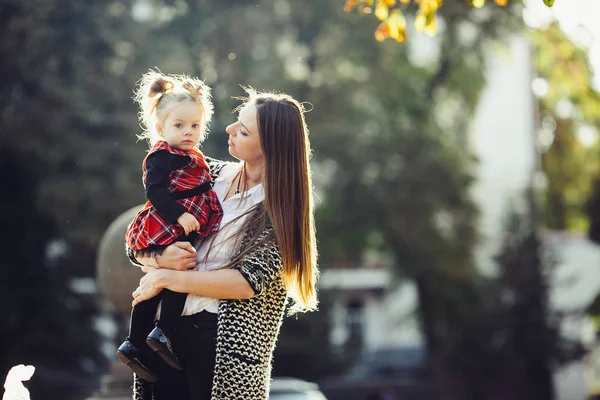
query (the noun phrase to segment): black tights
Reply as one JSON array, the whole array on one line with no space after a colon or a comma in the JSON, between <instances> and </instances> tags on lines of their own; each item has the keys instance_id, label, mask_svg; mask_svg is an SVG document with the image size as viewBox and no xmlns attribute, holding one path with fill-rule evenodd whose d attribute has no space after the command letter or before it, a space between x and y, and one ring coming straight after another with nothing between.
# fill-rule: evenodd
<instances>
[{"instance_id":1,"label":"black tights","mask_svg":"<svg viewBox=\"0 0 600 400\"><path fill-rule=\"evenodd\" d=\"M153 328L156 314L159 303L161 304L161 309L160 318L158 324L163 330L166 335L171 339L186 302L187 294L174 292L165 289L156 296L141 302L134 306L131 313L128 340L139 349L146 347L146 338Z\"/></svg>"}]
</instances>

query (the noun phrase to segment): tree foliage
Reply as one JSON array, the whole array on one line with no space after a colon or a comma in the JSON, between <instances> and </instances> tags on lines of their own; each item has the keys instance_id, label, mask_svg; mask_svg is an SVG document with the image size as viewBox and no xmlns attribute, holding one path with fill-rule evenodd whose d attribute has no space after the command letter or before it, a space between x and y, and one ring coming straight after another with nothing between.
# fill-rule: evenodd
<instances>
[{"instance_id":1,"label":"tree foliage","mask_svg":"<svg viewBox=\"0 0 600 400\"><path fill-rule=\"evenodd\" d=\"M550 229L586 231L589 225L588 217L594 219L594 213L586 213L586 205L592 193L592 180L600 177L600 163L597 155L600 150L597 138L600 133L600 95L592 86L592 72L585 50L577 46L562 32L557 24L551 24L546 28L530 33L536 52L536 67L543 90L540 94L539 103L541 122L538 133L538 140L542 156L542 167L547 179L547 186L544 193L544 215L546 224Z\"/></svg>"},{"instance_id":2,"label":"tree foliage","mask_svg":"<svg viewBox=\"0 0 600 400\"><path fill-rule=\"evenodd\" d=\"M376 29L374 34L377 41L382 41L388 38L394 39L398 42L404 42L407 37L407 18L413 13L415 13L414 24L415 29L420 32L424 32L431 36L435 35L438 30L438 11L442 6L447 7L461 7L458 1L448 0L407 0L346 0L344 9L347 13L357 8L359 14L363 15L372 13L380 22ZM481 8L485 6L486 0L469 0L470 5L476 8ZM508 0L492 0L498 6L507 6ZM549 7L553 6L554 0L543 0L545 4Z\"/></svg>"},{"instance_id":3,"label":"tree foliage","mask_svg":"<svg viewBox=\"0 0 600 400\"><path fill-rule=\"evenodd\" d=\"M6 61L0 67L3 78L0 85L0 151L1 173L6 186L1 192L4 233L2 243L2 301L8 306L4 308L1 348L3 377L11 366L22 363L33 364L38 369L29 385L33 398L58 399L81 399L97 386L105 361L95 321L100 303L93 284L95 246L103 230L126 203L114 201L120 188L130 188L131 176L138 175L134 169L120 171L109 167L118 162L128 146L115 146L127 125L120 119L127 97L106 84L114 49L112 45L120 26L107 4L100 1L85 2L13 1L3 1L0 11L0 57Z\"/></svg>"}]
</instances>

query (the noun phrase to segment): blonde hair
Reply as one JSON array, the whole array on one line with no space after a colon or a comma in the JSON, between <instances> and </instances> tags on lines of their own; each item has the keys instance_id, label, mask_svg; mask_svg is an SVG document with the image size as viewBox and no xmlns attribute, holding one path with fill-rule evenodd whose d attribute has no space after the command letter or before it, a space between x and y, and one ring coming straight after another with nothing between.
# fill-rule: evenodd
<instances>
[{"instance_id":1,"label":"blonde hair","mask_svg":"<svg viewBox=\"0 0 600 400\"><path fill-rule=\"evenodd\" d=\"M310 162L310 143L302 104L286 94L260 93L248 88L248 96L244 105L254 105L257 109L257 122L262 150L265 156L265 169L263 179L265 194L265 200L249 211L250 215L240 232L241 236L252 231L248 244L229 265L234 265L242 260L245 255L260 247L267 241L277 241L283 261L283 277L287 291L293 302L290 313L315 310L318 304L316 285L319 274L317 263L317 256ZM256 242L268 222L273 226L274 237L264 238L262 242Z\"/></svg>"},{"instance_id":2,"label":"blonde hair","mask_svg":"<svg viewBox=\"0 0 600 400\"><path fill-rule=\"evenodd\" d=\"M213 105L211 99L210 89L202 80L183 75L168 75L150 70L138 82L133 99L140 107L139 116L140 124L144 130L141 134L137 135L139 140L147 140L150 146L154 145L160 138L155 125L163 123L171 109L176 105L188 102L197 103L203 111L203 120L201 130L200 143L204 140L208 133L208 125L213 113Z\"/></svg>"}]
</instances>

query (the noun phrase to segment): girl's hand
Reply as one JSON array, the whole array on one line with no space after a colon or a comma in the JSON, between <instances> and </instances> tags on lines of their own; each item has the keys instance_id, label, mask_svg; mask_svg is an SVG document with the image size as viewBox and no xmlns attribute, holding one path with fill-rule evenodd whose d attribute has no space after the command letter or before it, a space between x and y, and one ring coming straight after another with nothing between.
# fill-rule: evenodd
<instances>
[{"instance_id":1,"label":"girl's hand","mask_svg":"<svg viewBox=\"0 0 600 400\"><path fill-rule=\"evenodd\" d=\"M165 275L169 271L162 270L147 266L144 266L141 270L147 274L141 278L138 286L132 294L133 298L132 306L156 296L165 288L162 285Z\"/></svg>"},{"instance_id":2,"label":"girl's hand","mask_svg":"<svg viewBox=\"0 0 600 400\"><path fill-rule=\"evenodd\" d=\"M188 235L192 232L196 231L200 229L200 225L198 221L192 214L185 212L177 219L177 223L182 226L184 230L186 235Z\"/></svg>"},{"instance_id":3,"label":"girl's hand","mask_svg":"<svg viewBox=\"0 0 600 400\"><path fill-rule=\"evenodd\" d=\"M188 242L175 242L166 248L165 248L162 254L156 257L157 264L161 268L183 271L195 268L196 266L196 249Z\"/></svg>"}]
</instances>

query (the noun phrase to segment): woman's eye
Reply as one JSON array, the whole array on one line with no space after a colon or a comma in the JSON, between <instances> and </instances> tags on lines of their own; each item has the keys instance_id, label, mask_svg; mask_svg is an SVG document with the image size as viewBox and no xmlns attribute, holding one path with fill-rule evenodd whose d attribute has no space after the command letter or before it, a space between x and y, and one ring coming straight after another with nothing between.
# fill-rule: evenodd
<instances>
[{"instance_id":1,"label":"woman's eye","mask_svg":"<svg viewBox=\"0 0 600 400\"><path fill-rule=\"evenodd\" d=\"M239 133L244 136L248 136L249 135L242 130L240 130Z\"/></svg>"},{"instance_id":2,"label":"woman's eye","mask_svg":"<svg viewBox=\"0 0 600 400\"><path fill-rule=\"evenodd\" d=\"M180 123L178 123L174 125L176 126L174 127L178 128L182 128L184 126Z\"/></svg>"},{"instance_id":3,"label":"woman's eye","mask_svg":"<svg viewBox=\"0 0 600 400\"><path fill-rule=\"evenodd\" d=\"M197 129L201 126L198 124L193 124L192 127L193 129Z\"/></svg>"}]
</instances>

